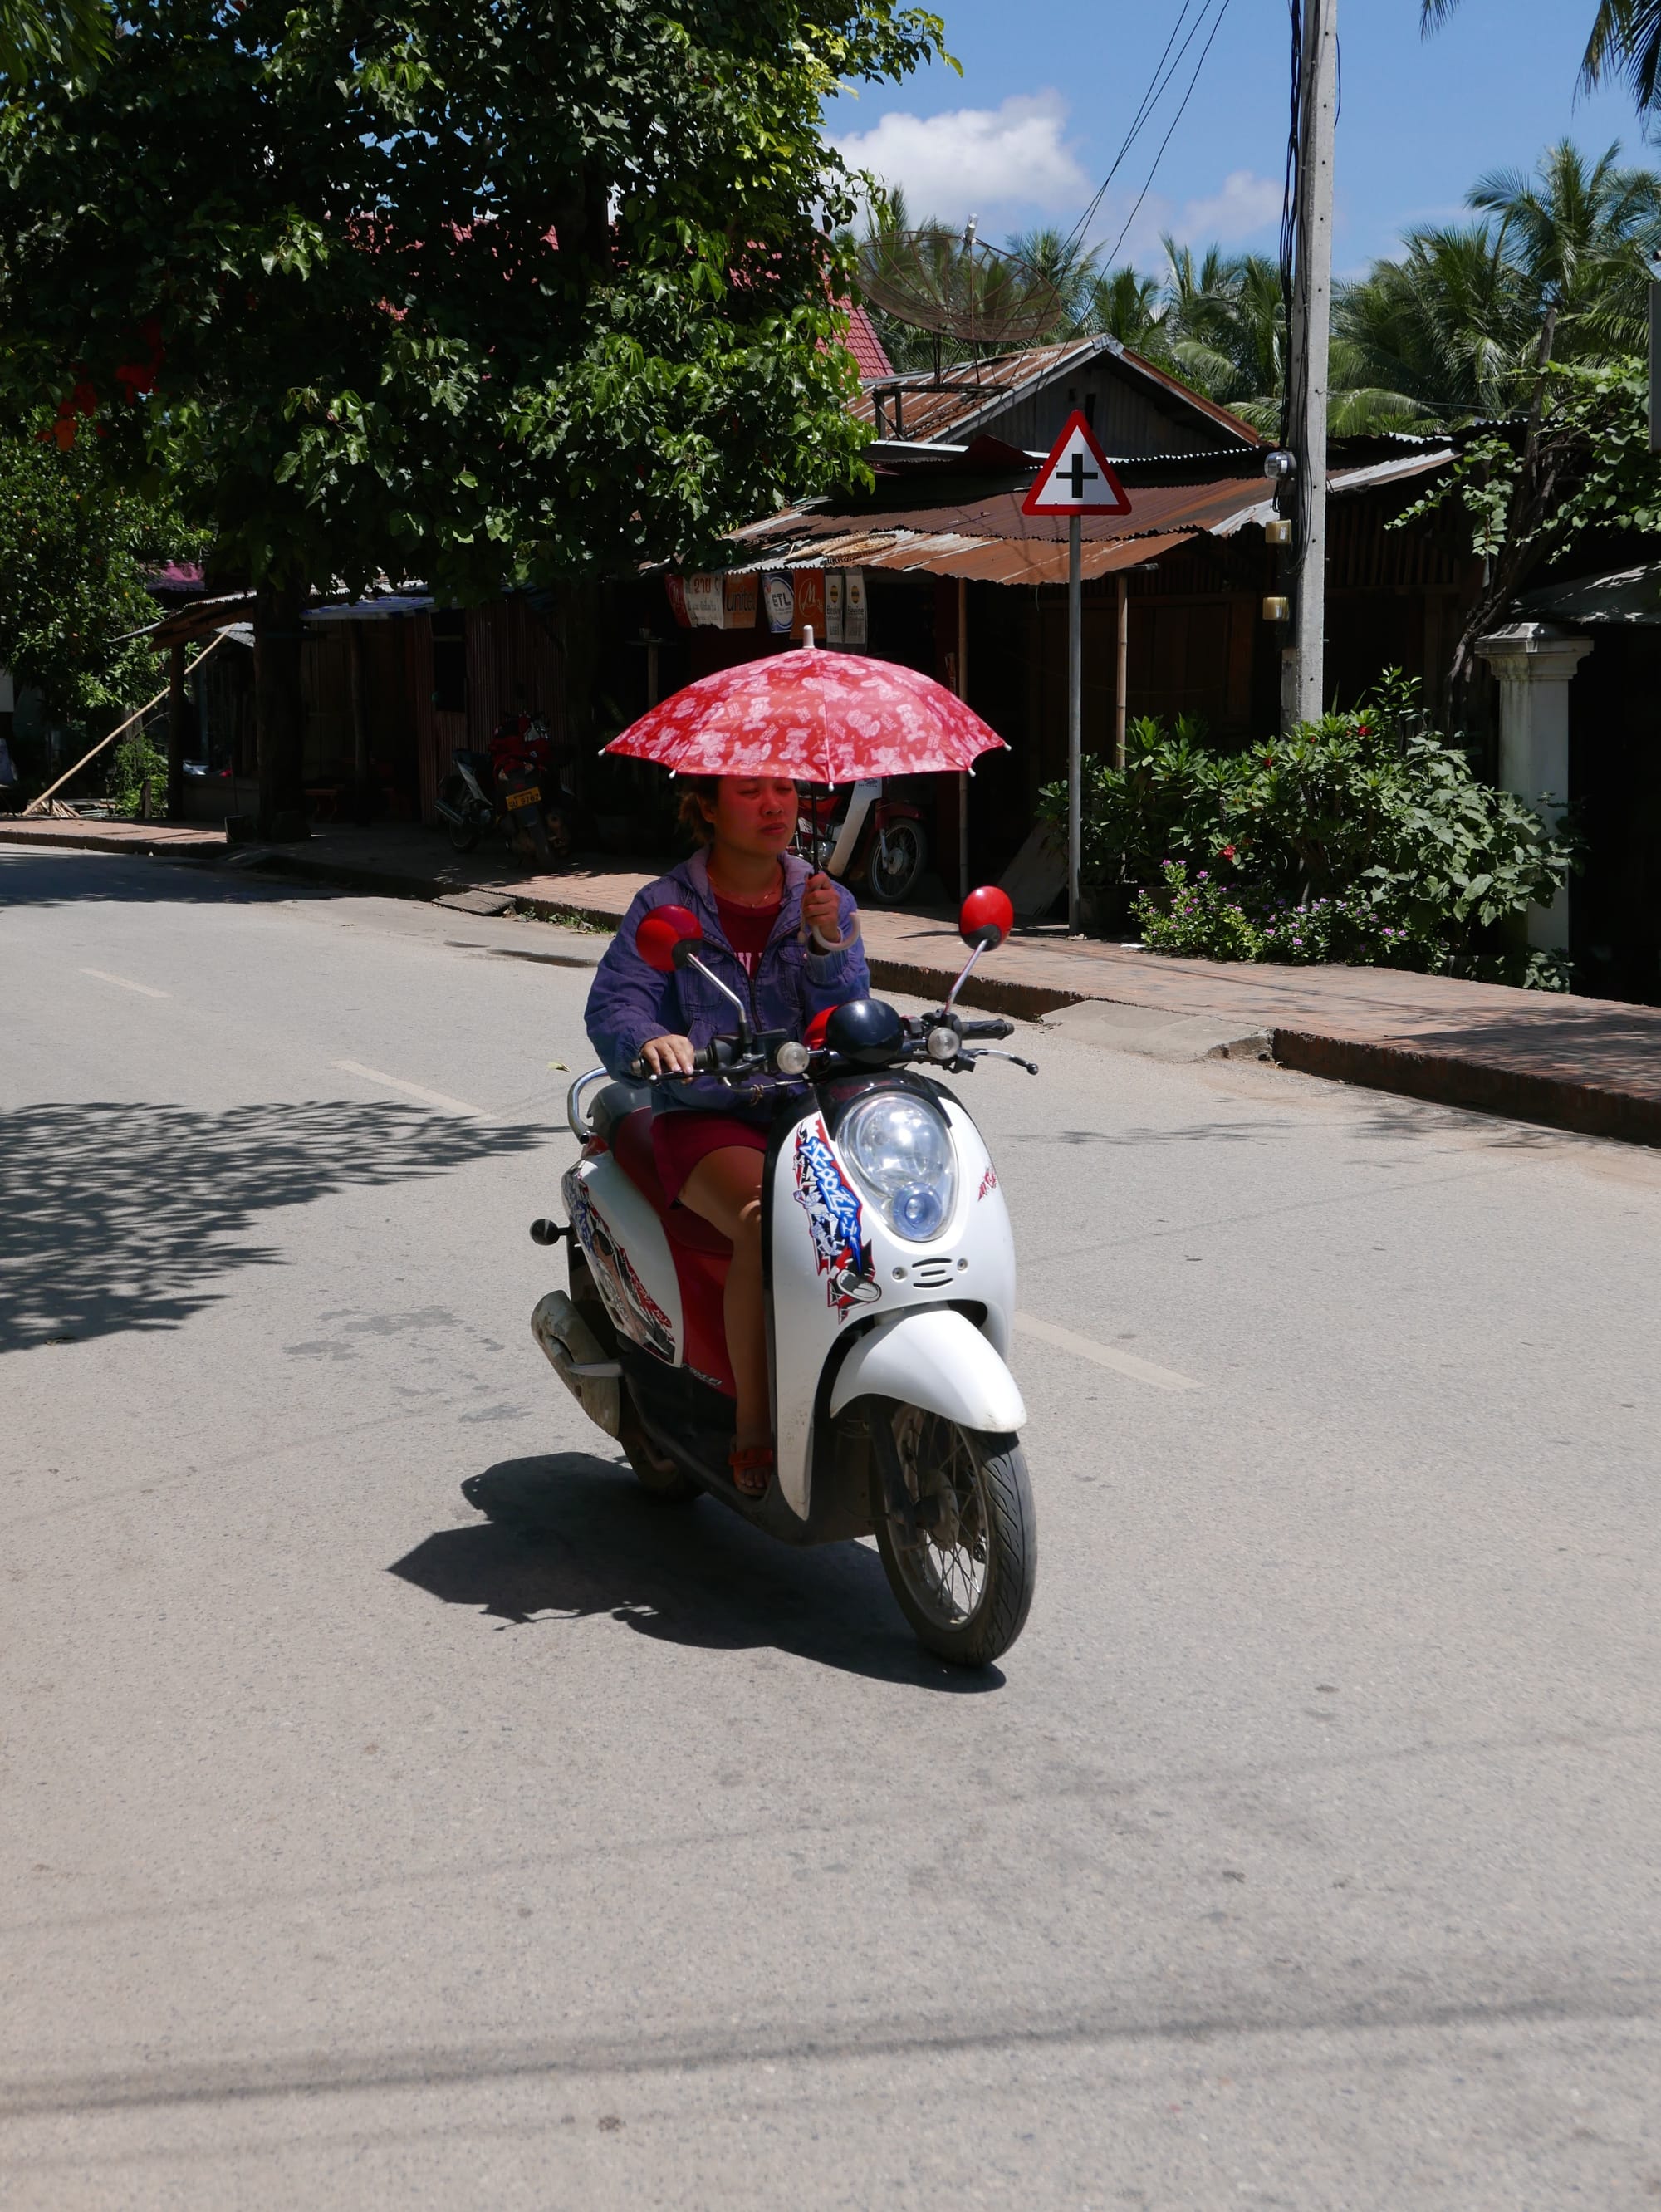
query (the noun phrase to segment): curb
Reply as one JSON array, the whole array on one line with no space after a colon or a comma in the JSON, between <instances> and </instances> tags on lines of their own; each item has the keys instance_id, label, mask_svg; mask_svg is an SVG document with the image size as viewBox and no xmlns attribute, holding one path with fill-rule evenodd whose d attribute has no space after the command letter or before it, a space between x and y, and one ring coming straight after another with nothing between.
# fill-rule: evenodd
<instances>
[{"instance_id":1,"label":"curb","mask_svg":"<svg viewBox=\"0 0 1661 2212\"><path fill-rule=\"evenodd\" d=\"M1648 1146L1661 1146L1661 1098L1607 1087L1596 1087L1489 1062L1415 1050L1406 1046L1371 1042L1276 1027L1273 1033L1273 1057L1281 1066L1322 1078L1464 1109L1477 1110L1597 1137Z\"/></svg>"},{"instance_id":2,"label":"curb","mask_svg":"<svg viewBox=\"0 0 1661 2212\"><path fill-rule=\"evenodd\" d=\"M1537 1073L1492 1061L1287 1027L1241 1036L1242 1057L1258 1057L1266 1035L1276 1064L1322 1079L1608 1139L1661 1148L1661 1097ZM288 850L262 854L249 864L258 872L362 892L436 901L473 887L411 872L367 868ZM1080 1004L1139 1005L1053 986L1019 982L976 970L960 995L961 1004L1028 1021ZM34 830L22 842L166 860L226 859L227 849L217 834L187 842L132 838L116 843L94 833ZM949 988L956 971L876 955L869 962L876 986L928 1000ZM549 922L568 916L615 933L623 915L581 897L540 898L504 886L513 909Z\"/></svg>"}]
</instances>

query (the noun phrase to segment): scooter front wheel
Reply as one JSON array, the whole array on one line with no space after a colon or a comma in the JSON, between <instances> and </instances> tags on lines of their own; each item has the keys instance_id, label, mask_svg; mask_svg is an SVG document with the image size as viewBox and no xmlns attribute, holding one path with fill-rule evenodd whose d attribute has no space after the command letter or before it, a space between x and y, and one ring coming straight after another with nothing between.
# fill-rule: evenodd
<instances>
[{"instance_id":1,"label":"scooter front wheel","mask_svg":"<svg viewBox=\"0 0 1661 2212\"><path fill-rule=\"evenodd\" d=\"M921 1643L944 1659L965 1666L986 1666L1009 1650L1025 1625L1034 1594L1036 1565L1035 1516L1024 1458L1015 1437L968 1431L940 1415L895 1404L876 1419L873 1516L881 1557L895 1598Z\"/></svg>"}]
</instances>

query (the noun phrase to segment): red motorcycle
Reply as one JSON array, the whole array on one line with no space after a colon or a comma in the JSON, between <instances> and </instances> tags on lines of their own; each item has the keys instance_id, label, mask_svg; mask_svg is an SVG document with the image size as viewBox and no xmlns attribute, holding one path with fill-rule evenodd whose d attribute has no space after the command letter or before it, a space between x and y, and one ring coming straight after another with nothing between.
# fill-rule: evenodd
<instances>
[{"instance_id":1,"label":"red motorcycle","mask_svg":"<svg viewBox=\"0 0 1661 2212\"><path fill-rule=\"evenodd\" d=\"M562 811L563 797L549 727L540 716L515 714L504 717L491 737L488 757L466 748L452 753L452 771L437 795L436 811L447 825L452 848L461 854L470 850L483 835L505 823L512 845L545 872L570 852L570 835Z\"/></svg>"},{"instance_id":2,"label":"red motorcycle","mask_svg":"<svg viewBox=\"0 0 1661 2212\"><path fill-rule=\"evenodd\" d=\"M796 849L812 866L841 880L862 880L874 903L895 906L914 893L929 861L928 839L921 811L906 800L887 795L882 781L858 781L841 799L833 789L815 787L805 791L800 807Z\"/></svg>"}]
</instances>

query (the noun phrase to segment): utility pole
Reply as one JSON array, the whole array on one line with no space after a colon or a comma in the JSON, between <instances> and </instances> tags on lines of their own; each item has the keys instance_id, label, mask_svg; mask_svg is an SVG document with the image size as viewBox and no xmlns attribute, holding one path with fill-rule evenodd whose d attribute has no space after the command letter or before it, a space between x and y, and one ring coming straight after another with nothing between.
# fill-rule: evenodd
<instances>
[{"instance_id":1,"label":"utility pole","mask_svg":"<svg viewBox=\"0 0 1661 2212\"><path fill-rule=\"evenodd\" d=\"M1337 67L1337 0L1303 0L1296 248L1288 360L1290 447L1295 463L1291 502L1294 515L1292 636L1283 655L1282 726L1318 719L1324 710L1324 644L1326 547L1326 465L1331 283L1331 248Z\"/></svg>"}]
</instances>

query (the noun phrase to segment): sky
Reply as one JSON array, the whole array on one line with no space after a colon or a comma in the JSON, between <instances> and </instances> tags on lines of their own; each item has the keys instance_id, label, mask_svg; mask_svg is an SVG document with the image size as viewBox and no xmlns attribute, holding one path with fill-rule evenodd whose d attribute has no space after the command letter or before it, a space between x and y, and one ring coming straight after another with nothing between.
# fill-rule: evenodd
<instances>
[{"instance_id":1,"label":"sky","mask_svg":"<svg viewBox=\"0 0 1661 2212\"><path fill-rule=\"evenodd\" d=\"M828 108L827 133L852 162L905 187L912 221L935 215L955 226L976 216L980 234L993 242L1037 224L1071 229L1107 173L1184 8L1184 0L928 0L945 19L948 45L963 74L938 64L897 86L868 87ZM1658 163L1622 90L1576 96L1575 86L1595 0L1463 0L1454 17L1428 40L1419 35L1420 0L1340 0L1343 102L1337 133L1335 264L1341 274L1359 274L1412 225L1469 219L1464 196L1482 173L1531 167L1545 146L1567 135L1591 152L1619 140L1631 161ZM1148 270L1161 269L1161 234L1234 250L1273 251L1279 224L1287 124L1289 35L1286 0L1187 0L1186 26L1208 9L1201 33L1125 159L1090 228L1091 242ZM1220 6L1222 21L1138 212L1136 207Z\"/></svg>"}]
</instances>

